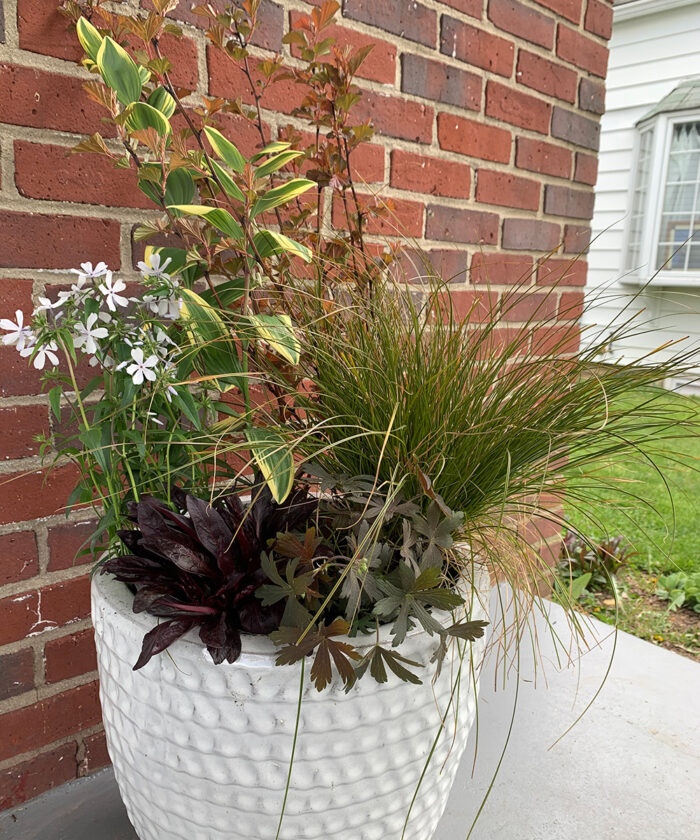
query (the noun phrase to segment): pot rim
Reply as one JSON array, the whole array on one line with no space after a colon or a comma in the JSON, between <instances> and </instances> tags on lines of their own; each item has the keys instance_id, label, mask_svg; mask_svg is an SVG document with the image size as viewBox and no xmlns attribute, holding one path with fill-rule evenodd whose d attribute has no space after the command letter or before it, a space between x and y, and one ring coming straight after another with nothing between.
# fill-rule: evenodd
<instances>
[{"instance_id":1,"label":"pot rim","mask_svg":"<svg viewBox=\"0 0 700 840\"><path fill-rule=\"evenodd\" d=\"M93 602L96 596L117 612L128 617L144 634L156 626L157 618L145 612L133 613L133 596L125 583L119 581L110 574L103 574L98 570L92 575ZM444 626L476 613L478 618L486 612L490 582L488 573L484 566L473 562L471 580L462 578L460 590L465 599L465 605L452 612L434 609L431 614ZM241 633L242 646L241 656L275 658L280 650L268 636ZM375 632L361 636L334 636L338 641L352 645L360 654L372 648L377 640ZM181 637L177 643L185 645L188 652L206 652L196 628ZM391 646L391 622L379 626L379 645ZM405 638L410 639L427 632L418 624Z\"/></svg>"}]
</instances>

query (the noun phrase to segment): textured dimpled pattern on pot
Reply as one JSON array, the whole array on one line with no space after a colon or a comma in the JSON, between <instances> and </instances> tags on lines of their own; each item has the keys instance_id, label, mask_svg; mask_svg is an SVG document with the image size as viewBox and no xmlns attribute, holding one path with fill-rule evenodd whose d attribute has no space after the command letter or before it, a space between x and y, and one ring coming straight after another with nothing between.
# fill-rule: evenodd
<instances>
[{"instance_id":1,"label":"textured dimpled pattern on pot","mask_svg":"<svg viewBox=\"0 0 700 840\"><path fill-rule=\"evenodd\" d=\"M239 661L216 667L196 637L180 640L138 672L132 670L145 631L155 624L153 617L131 613L131 596L124 584L98 574L93 581L93 607L104 722L115 773L128 814L141 840L275 840L289 767L300 685L300 665L275 667L273 644L263 637L246 637ZM438 680L432 685L433 665L425 667L422 686L403 683L390 674L388 682L379 686L368 674L348 694L336 683L319 694L307 678L304 686L299 733L288 800L279 840L401 840L408 810L443 715L453 695L444 731L414 803L404 840L429 840L439 822L474 718L476 678L468 660L480 665L485 641L480 640L468 648L460 671L458 659L448 657ZM401 648L402 656L427 663L437 642L420 632L412 634ZM471 618L486 618L483 605L488 598L488 576L480 572Z\"/></svg>"}]
</instances>

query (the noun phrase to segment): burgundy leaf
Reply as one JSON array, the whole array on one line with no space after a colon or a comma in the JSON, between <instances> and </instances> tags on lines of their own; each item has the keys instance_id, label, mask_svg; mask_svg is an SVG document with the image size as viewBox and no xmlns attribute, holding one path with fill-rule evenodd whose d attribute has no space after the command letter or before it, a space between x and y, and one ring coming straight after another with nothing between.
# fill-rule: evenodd
<instances>
[{"instance_id":1,"label":"burgundy leaf","mask_svg":"<svg viewBox=\"0 0 700 840\"><path fill-rule=\"evenodd\" d=\"M137 507L137 518L139 527L144 537L150 538L162 535L167 536L177 531L183 543L187 538L192 545L196 544L197 536L193 525L189 519L181 514L173 512L167 505L151 496L143 496Z\"/></svg>"},{"instance_id":2,"label":"burgundy leaf","mask_svg":"<svg viewBox=\"0 0 700 840\"><path fill-rule=\"evenodd\" d=\"M219 512L204 501L188 495L186 503L188 511L197 536L203 546L214 556L221 571L226 574L232 572L234 567L231 550L234 539L234 535L228 527Z\"/></svg>"},{"instance_id":3,"label":"burgundy leaf","mask_svg":"<svg viewBox=\"0 0 700 840\"><path fill-rule=\"evenodd\" d=\"M186 510L187 506L186 502L187 496L186 492L180 487L176 485L171 485L170 492L170 498L179 510Z\"/></svg>"},{"instance_id":4,"label":"burgundy leaf","mask_svg":"<svg viewBox=\"0 0 700 840\"><path fill-rule=\"evenodd\" d=\"M162 585L149 585L141 586L134 597L133 606L133 612L138 613L146 611L155 615L159 613L154 612L156 602L169 594L171 588L165 587Z\"/></svg>"},{"instance_id":5,"label":"burgundy leaf","mask_svg":"<svg viewBox=\"0 0 700 840\"><path fill-rule=\"evenodd\" d=\"M172 616L188 616L199 619L221 614L221 608L205 605L190 604L174 600L167 597L163 597L157 603L157 608L163 610L162 615L169 611Z\"/></svg>"},{"instance_id":6,"label":"burgundy leaf","mask_svg":"<svg viewBox=\"0 0 700 840\"><path fill-rule=\"evenodd\" d=\"M229 515L224 517L230 529L235 535L237 547L241 558L246 558L251 556L254 552L254 547L257 542L250 517L246 515L246 512L239 498L232 494L224 498L225 509L225 513Z\"/></svg>"},{"instance_id":7,"label":"burgundy leaf","mask_svg":"<svg viewBox=\"0 0 700 840\"><path fill-rule=\"evenodd\" d=\"M144 495L136 506L136 514L138 526L144 538L151 538L166 534L169 530L167 525L164 521L162 513L162 506L152 497Z\"/></svg>"},{"instance_id":8,"label":"burgundy leaf","mask_svg":"<svg viewBox=\"0 0 700 840\"><path fill-rule=\"evenodd\" d=\"M199 628L200 636L216 663L236 661L241 649L240 633L267 634L278 628L284 608L283 602L265 607L255 592L268 580L261 567L261 557L278 533L290 531L298 521L305 527L319 502L303 490L294 493L287 504L277 505L266 486L259 492L253 491L254 501L246 507L236 494L225 495L214 505L176 490L170 495L177 509L147 495L128 509L138 528L121 531L119 535L130 554L105 561L102 573L110 573L136 590L133 605L134 612L145 612L165 620L145 636L137 667L142 666L190 628Z\"/></svg>"},{"instance_id":9,"label":"burgundy leaf","mask_svg":"<svg viewBox=\"0 0 700 840\"><path fill-rule=\"evenodd\" d=\"M117 535L125 546L133 553L135 553L141 536L140 530L118 530Z\"/></svg>"},{"instance_id":10,"label":"burgundy leaf","mask_svg":"<svg viewBox=\"0 0 700 840\"><path fill-rule=\"evenodd\" d=\"M153 656L161 652L187 632L194 625L191 620L174 619L164 622L155 627L144 636L141 652L137 661L132 670L137 670L144 666Z\"/></svg>"},{"instance_id":11,"label":"burgundy leaf","mask_svg":"<svg viewBox=\"0 0 700 840\"><path fill-rule=\"evenodd\" d=\"M215 664L220 664L224 661L233 662L237 660L241 651L241 639L238 631L223 612L217 619L212 619L204 623L200 630L200 637L206 646Z\"/></svg>"},{"instance_id":12,"label":"burgundy leaf","mask_svg":"<svg viewBox=\"0 0 700 840\"><path fill-rule=\"evenodd\" d=\"M191 574L206 576L211 574L211 565L202 553L193 550L177 540L162 535L154 538L143 539L141 544L146 548L158 554L171 562L181 570Z\"/></svg>"},{"instance_id":13,"label":"burgundy leaf","mask_svg":"<svg viewBox=\"0 0 700 840\"><path fill-rule=\"evenodd\" d=\"M164 520L169 520L170 525L171 524L177 525L179 530L188 536L191 540L196 541L197 539L197 535L192 522L184 516L176 513L167 508L163 508L160 512Z\"/></svg>"},{"instance_id":14,"label":"burgundy leaf","mask_svg":"<svg viewBox=\"0 0 700 840\"><path fill-rule=\"evenodd\" d=\"M162 564L162 559L156 554L149 552L140 545L143 536L139 530L122 530L117 532L121 540L128 549L132 555L136 555L140 557L149 557L159 564Z\"/></svg>"},{"instance_id":15,"label":"burgundy leaf","mask_svg":"<svg viewBox=\"0 0 700 840\"><path fill-rule=\"evenodd\" d=\"M159 559L155 560L150 557L146 557L131 555L126 555L109 559L100 566L100 572L104 574L109 573L114 575L119 580L129 583L151 582L156 581L168 575L168 565Z\"/></svg>"},{"instance_id":16,"label":"burgundy leaf","mask_svg":"<svg viewBox=\"0 0 700 840\"><path fill-rule=\"evenodd\" d=\"M251 597L238 604L238 610L239 624L242 631L256 635L267 635L278 628L284 611L284 601L263 608L261 600L255 597Z\"/></svg>"}]
</instances>

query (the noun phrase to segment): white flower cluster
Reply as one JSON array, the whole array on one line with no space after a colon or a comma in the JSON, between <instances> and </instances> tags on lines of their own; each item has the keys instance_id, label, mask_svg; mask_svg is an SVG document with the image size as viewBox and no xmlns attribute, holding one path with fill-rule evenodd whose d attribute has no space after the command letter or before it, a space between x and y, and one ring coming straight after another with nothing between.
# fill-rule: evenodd
<instances>
[{"instance_id":1,"label":"white flower cluster","mask_svg":"<svg viewBox=\"0 0 700 840\"><path fill-rule=\"evenodd\" d=\"M124 369L135 385L165 379L168 392L172 393L172 386L167 386L167 379L173 380L175 373L174 358L178 348L163 328L165 321L174 321L180 316L182 301L178 294L178 282L166 272L171 259L161 262L160 254L153 254L137 265L150 292L140 297L126 297L126 282L115 277L103 261L94 266L89 261L70 271L78 277L69 290L62 290L55 301L41 296L28 324L21 309L15 312L15 321L6 318L0 319L0 328L7 332L2 338L3 344L15 347L23 357L33 356L32 365L39 371L48 364L58 365L59 336L68 336L74 348L89 356L90 365L118 371Z\"/></svg>"}]
</instances>

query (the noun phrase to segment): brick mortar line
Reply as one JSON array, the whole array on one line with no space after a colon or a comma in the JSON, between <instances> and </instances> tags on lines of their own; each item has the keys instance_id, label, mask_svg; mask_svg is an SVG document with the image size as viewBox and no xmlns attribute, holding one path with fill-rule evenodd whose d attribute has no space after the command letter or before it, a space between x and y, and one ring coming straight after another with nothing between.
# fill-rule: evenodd
<instances>
[{"instance_id":1,"label":"brick mortar line","mask_svg":"<svg viewBox=\"0 0 700 840\"><path fill-rule=\"evenodd\" d=\"M0 397L0 407L5 408L38 405L50 407L49 397L47 393L41 393L37 394L11 395L4 397ZM93 392L86 401L89 404L93 404L99 401L102 391L98 391L97 395ZM74 394L74 392L63 389L61 399L61 406L66 407L69 405L66 398L66 394ZM46 284L40 280L34 281L42 287L38 291L46 290ZM0 274L0 283L5 279L25 279L13 277L3 278ZM13 460L19 461L24 460L24 457L12 459L4 459L8 461ZM35 457L33 456L23 456L26 457Z\"/></svg>"},{"instance_id":2,"label":"brick mortar line","mask_svg":"<svg viewBox=\"0 0 700 840\"><path fill-rule=\"evenodd\" d=\"M38 70L57 75L66 76L82 81L89 81L96 78L77 62L20 48L7 44L0 44L0 64L7 64L29 69Z\"/></svg>"},{"instance_id":3,"label":"brick mortar line","mask_svg":"<svg viewBox=\"0 0 700 840\"><path fill-rule=\"evenodd\" d=\"M0 62L2 62L3 49L11 46L18 45L19 41L18 24L18 15L17 10L18 0L2 0L2 4L4 8L5 40L5 44L0 44Z\"/></svg>"},{"instance_id":4,"label":"brick mortar line","mask_svg":"<svg viewBox=\"0 0 700 840\"><path fill-rule=\"evenodd\" d=\"M24 595L55 584L65 583L84 576L92 568L90 563L71 566L67 568L50 571L45 568L32 578L8 583L0 587L0 598L13 598ZM41 634L50 632L59 628L46 628ZM42 585L37 585L38 581ZM76 623L72 621L68 623Z\"/></svg>"},{"instance_id":5,"label":"brick mortar line","mask_svg":"<svg viewBox=\"0 0 700 840\"><path fill-rule=\"evenodd\" d=\"M46 464L40 455L32 455L23 457L8 459L0 462L0 476L13 474L24 467L24 473L33 473L41 471L49 472L54 467L59 468L73 462L68 457L62 458L54 463ZM4 483L0 479L0 485Z\"/></svg>"},{"instance_id":6,"label":"brick mortar line","mask_svg":"<svg viewBox=\"0 0 700 840\"><path fill-rule=\"evenodd\" d=\"M34 637L27 637L0 647L0 656L14 653L20 650L31 648L37 648L42 652L47 641L52 641L70 636L92 628L92 622L90 616L58 627L50 629ZM6 699L0 702L0 714L4 714L15 699L35 692L40 687L46 686L50 688L66 681L59 681L55 683L47 683L43 682L31 690ZM18 703L19 707L26 704Z\"/></svg>"},{"instance_id":7,"label":"brick mortar line","mask_svg":"<svg viewBox=\"0 0 700 840\"><path fill-rule=\"evenodd\" d=\"M30 520L22 520L11 523L7 523L0 525L0 536L27 531L33 531L36 533L35 527L46 524L47 528L67 524L75 524L82 523L94 520L96 513L89 508L84 510L79 509L71 512L70 516L68 517L61 513L54 514Z\"/></svg>"},{"instance_id":8,"label":"brick mortar line","mask_svg":"<svg viewBox=\"0 0 700 840\"><path fill-rule=\"evenodd\" d=\"M0 176L1 180L0 189L0 196L4 196L8 184L12 184L14 180L14 169L12 144L4 134L0 124Z\"/></svg>"},{"instance_id":9,"label":"brick mortar line","mask_svg":"<svg viewBox=\"0 0 700 840\"><path fill-rule=\"evenodd\" d=\"M380 145L385 151L385 175L391 176L390 160L392 151L398 150L470 166L475 171L484 168L538 180L537 176L548 179L546 183L553 182L563 185L573 185L581 183L564 176L548 175L521 168L512 163L489 161L443 149L438 145L429 145L378 134L371 142L375 145ZM13 155L4 155L7 159L6 168L12 170L12 176L4 175L3 184L11 181L16 190L8 195L21 208L26 201L26 208L32 210L50 202L68 208L93 208L93 215L98 213L97 208L104 208L107 213L118 217L118 221L138 223L133 218L134 214L158 214L159 211L89 203L62 201L55 199L40 199L27 197L18 192L14 183L14 170L11 165ZM13 152L15 140L40 144L47 143L68 148L75 143L75 137L64 132L55 132L50 129L33 129L27 138L25 128L3 124L3 133ZM400 192L431 199L448 197L435 196L413 190L400 189ZM495 123L499 126L507 125L516 130L512 132L516 138L532 139L520 133L518 127L502 123ZM308 123L298 118L291 118L291 122L299 128L308 128ZM550 136L556 147L574 153L563 141L558 142ZM375 189L379 186L394 189L387 180L386 184L369 183L369 187ZM593 190L591 185L580 184L581 189ZM364 183L359 181L358 186L365 187ZM100 211L100 218L106 214ZM545 136L537 134L538 139ZM463 201L468 199L453 199Z\"/></svg>"},{"instance_id":10,"label":"brick mortar line","mask_svg":"<svg viewBox=\"0 0 700 840\"><path fill-rule=\"evenodd\" d=\"M90 135L80 134L55 129L16 125L11 123L4 123L0 122L2 133L0 137L11 143L13 149L16 142L49 144L63 148L70 152L74 146ZM105 143L110 150L116 154L124 155L124 148L116 138L103 137ZM74 154L90 157L90 153L79 153ZM72 155L66 155L67 160Z\"/></svg>"},{"instance_id":11,"label":"brick mortar line","mask_svg":"<svg viewBox=\"0 0 700 840\"><path fill-rule=\"evenodd\" d=\"M133 261L136 255L132 245L132 232L134 224L126 224L122 223L120 227L119 243L120 259L120 268L118 273L128 279L136 277L141 278L138 270L133 268Z\"/></svg>"},{"instance_id":12,"label":"brick mortar line","mask_svg":"<svg viewBox=\"0 0 700 840\"><path fill-rule=\"evenodd\" d=\"M77 215L83 218L111 221L123 224L136 224L158 218L158 210L146 210L138 208L119 207L91 204L65 200L51 199L29 198L18 193L13 193L3 195L3 210L15 212L28 212L55 217L73 217ZM53 271L61 269L49 269Z\"/></svg>"},{"instance_id":13,"label":"brick mortar line","mask_svg":"<svg viewBox=\"0 0 700 840\"><path fill-rule=\"evenodd\" d=\"M38 406L42 406L49 407L48 394L38 394L36 395L16 395L4 397L0 397L0 408L6 408ZM4 310L0 315L5 316ZM0 277L0 283L2 283L2 277ZM9 460L20 460L18 459L6 459Z\"/></svg>"},{"instance_id":14,"label":"brick mortar line","mask_svg":"<svg viewBox=\"0 0 700 840\"><path fill-rule=\"evenodd\" d=\"M19 764L23 763L72 742L76 744L76 757L78 752L80 745L84 743L85 738L104 731L103 723L83 729L77 732L52 742L44 746L30 750L0 762L0 772L14 767ZM77 777L78 763L76 759L76 779Z\"/></svg>"},{"instance_id":15,"label":"brick mortar line","mask_svg":"<svg viewBox=\"0 0 700 840\"><path fill-rule=\"evenodd\" d=\"M451 105L447 103L440 103L400 91L400 83L395 87L388 89L388 86L375 83L370 80L358 80L358 85L361 89L371 91L381 96L398 94L398 98L434 109L434 123L438 113L447 113L461 117L474 119L480 117L483 124L498 127L509 126L511 130L516 128L526 136L535 139L540 139L551 135L544 135L529 129L523 129L488 116L482 111L477 112ZM571 110L577 114L581 114L575 104L569 103L528 87L512 79L508 80L503 77L499 76L501 82L511 81L508 87L516 92L532 91L531 95L548 104L554 104L567 110ZM272 125L278 125L284 121L289 121L301 128L308 128L308 123L302 119L263 109L263 113ZM433 136L430 144L414 143L410 141L401 141L423 148L431 148L446 154L436 143L435 126L433 126ZM207 39L201 31L195 29L195 40L200 54L203 50ZM43 137L45 132L51 135L52 129L34 129L32 133L36 133L39 137ZM481 74L477 73L485 84L491 76L496 76L484 70ZM25 139L20 136L14 136L23 132L14 131L6 132L14 139ZM58 136L67 137L75 136L82 137L87 135L72 135L67 132L56 132ZM565 141L558 141L567 147L583 148L576 144ZM588 118L595 122L600 123L600 115L591 114ZM208 81L208 76L204 80L200 72L200 89L204 81ZM77 66L72 62L65 61L63 65ZM585 71L576 70L580 78ZM37 61L38 66L44 65L44 61ZM32 58L37 58L36 54L31 53ZM484 111L485 109L485 90L484 92ZM28 54L22 50L23 56ZM518 63L514 61L514 69ZM193 107L198 103L192 102ZM205 64L207 58L203 57ZM518 49L523 49L521 44ZM384 134L378 137L386 137ZM463 61L458 64L464 65Z\"/></svg>"},{"instance_id":16,"label":"brick mortar line","mask_svg":"<svg viewBox=\"0 0 700 840\"><path fill-rule=\"evenodd\" d=\"M40 686L4 701L0 705L0 722L5 715L33 707L55 696L64 692L98 680L98 674L97 669L84 674L54 683ZM12 756L0 763L0 773L4 765L15 762L16 756ZM38 750L44 751L43 744Z\"/></svg>"},{"instance_id":17,"label":"brick mortar line","mask_svg":"<svg viewBox=\"0 0 700 840\"><path fill-rule=\"evenodd\" d=\"M48 540L48 534L49 530L46 524L38 520L35 531L35 538L37 547L37 551L39 571L39 576L43 576L52 573L49 572L50 554Z\"/></svg>"}]
</instances>

